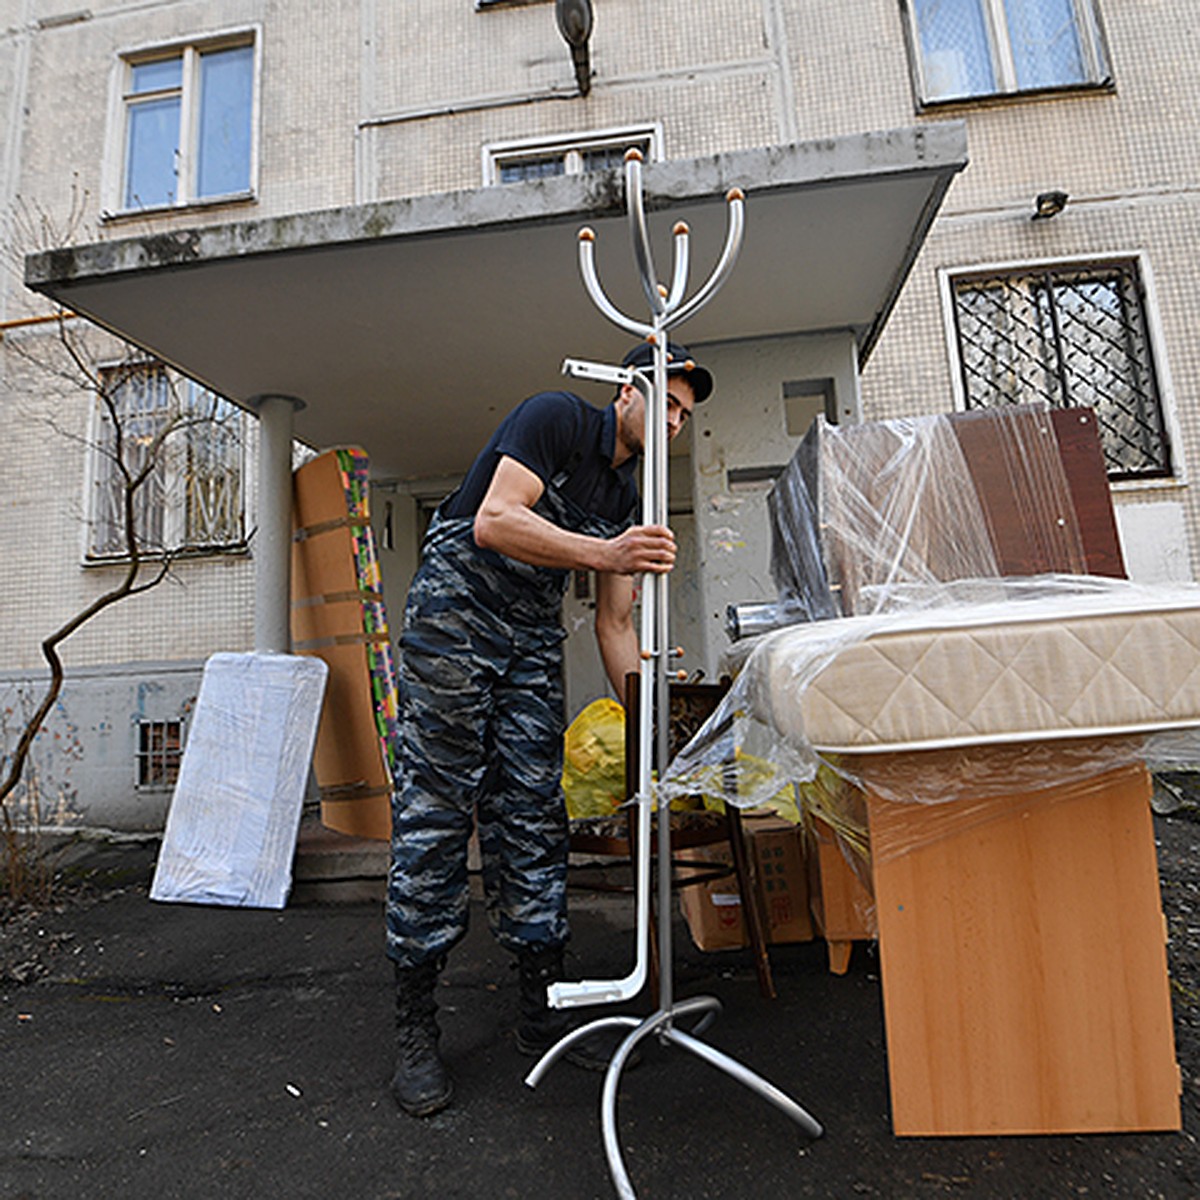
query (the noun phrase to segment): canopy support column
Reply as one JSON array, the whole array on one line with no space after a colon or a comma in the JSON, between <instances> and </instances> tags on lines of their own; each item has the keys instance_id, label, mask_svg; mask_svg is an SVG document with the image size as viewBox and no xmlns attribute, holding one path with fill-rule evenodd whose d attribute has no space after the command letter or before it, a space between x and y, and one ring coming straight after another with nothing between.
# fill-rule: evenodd
<instances>
[{"instance_id":1,"label":"canopy support column","mask_svg":"<svg viewBox=\"0 0 1200 1200\"><path fill-rule=\"evenodd\" d=\"M260 424L257 482L257 529L253 543L255 567L255 605L254 650L260 653L288 653L290 649L290 575L292 520L292 451L294 414L304 403L293 397L282 395L260 395L251 400Z\"/></svg>"}]
</instances>

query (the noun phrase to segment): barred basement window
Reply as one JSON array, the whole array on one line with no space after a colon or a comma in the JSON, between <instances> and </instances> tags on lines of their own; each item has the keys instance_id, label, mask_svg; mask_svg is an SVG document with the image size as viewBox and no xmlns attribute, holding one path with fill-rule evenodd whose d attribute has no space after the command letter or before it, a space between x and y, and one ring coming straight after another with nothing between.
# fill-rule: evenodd
<instances>
[{"instance_id":1,"label":"barred basement window","mask_svg":"<svg viewBox=\"0 0 1200 1200\"><path fill-rule=\"evenodd\" d=\"M136 786L140 789L160 789L173 788L177 780L182 759L183 726L180 720L143 720L138 723L138 741L136 755Z\"/></svg>"},{"instance_id":2,"label":"barred basement window","mask_svg":"<svg viewBox=\"0 0 1200 1200\"><path fill-rule=\"evenodd\" d=\"M963 406L970 409L1044 400L1054 407L1087 406L1097 414L1108 475L1112 481L1166 477L1172 474L1171 449L1148 325L1145 296L1136 259L1090 264L1066 264L985 275L965 274L949 278Z\"/></svg>"}]
</instances>

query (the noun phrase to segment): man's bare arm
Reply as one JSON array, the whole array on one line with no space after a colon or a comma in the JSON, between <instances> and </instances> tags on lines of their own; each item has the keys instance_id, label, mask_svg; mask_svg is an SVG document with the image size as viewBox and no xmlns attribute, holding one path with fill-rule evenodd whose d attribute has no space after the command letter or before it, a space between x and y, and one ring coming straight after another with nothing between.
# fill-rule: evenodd
<instances>
[{"instance_id":1,"label":"man's bare arm","mask_svg":"<svg viewBox=\"0 0 1200 1200\"><path fill-rule=\"evenodd\" d=\"M601 656L606 672L619 700L624 703L626 674L639 670L640 658L638 639L633 624L633 579L629 576L598 572L595 630Z\"/></svg>"},{"instance_id":2,"label":"man's bare arm","mask_svg":"<svg viewBox=\"0 0 1200 1200\"><path fill-rule=\"evenodd\" d=\"M634 526L610 540L564 530L532 510L545 488L536 474L513 458L502 457L474 521L475 543L532 565L565 569L591 569L607 573L627 575L645 571L662 573L670 570L676 558L675 536L668 528L659 526Z\"/></svg>"}]
</instances>

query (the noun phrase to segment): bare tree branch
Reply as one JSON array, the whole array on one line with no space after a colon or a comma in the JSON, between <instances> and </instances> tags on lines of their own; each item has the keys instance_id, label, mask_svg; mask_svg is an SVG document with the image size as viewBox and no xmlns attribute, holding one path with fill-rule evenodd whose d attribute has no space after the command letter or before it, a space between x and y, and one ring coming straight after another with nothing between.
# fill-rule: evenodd
<instances>
[{"instance_id":1,"label":"bare tree branch","mask_svg":"<svg viewBox=\"0 0 1200 1200\"><path fill-rule=\"evenodd\" d=\"M193 547L154 550L155 567L148 577L142 577L148 558L137 529L138 497L160 467L166 445L173 436L204 426L221 427L215 402L209 415L189 411L179 398L171 380L172 400L167 417L157 422L147 437L139 437L136 448L131 441L127 415L118 401L120 390L149 365L140 352L129 354L125 363L104 371L98 370L60 313L56 338L74 371L61 370L61 377L98 398L106 425L105 436L99 439L73 438L101 454L113 465L119 484L120 535L123 547L124 571L118 583L101 594L42 641L41 651L51 677L39 704L25 724L12 752L5 761L6 772L0 782L0 808L10 853L13 818L7 801L20 783L35 741L61 692L65 672L58 647L84 625L120 601L147 592L166 580L176 559Z\"/></svg>"},{"instance_id":2,"label":"bare tree branch","mask_svg":"<svg viewBox=\"0 0 1200 1200\"><path fill-rule=\"evenodd\" d=\"M15 336L5 339L5 351L42 372L63 404L82 394L100 407L100 424L95 436L65 429L52 410L44 420L51 429L100 457L111 469L104 485L113 489L123 568L118 581L69 618L41 642L41 653L51 677L33 712L22 712L23 724L12 751L0 758L0 877L10 898L21 895L22 882L36 874L25 854L11 798L25 776L36 741L61 693L65 671L59 649L68 638L114 605L155 588L172 576L172 564L197 546L147 548L139 532L136 519L146 505L140 500L161 466L170 439L209 424L216 431L224 424L223 403L214 399L207 414L193 410L181 400L172 377L163 374L171 393L166 409L134 417L122 394L126 386L143 386L136 377L147 370L163 369L140 350L123 343L124 362L100 368L93 353L100 330L60 308L57 313L56 338ZM29 249L61 249L81 235L91 209L90 196L74 180L65 212L57 217L17 196L7 214L7 236L0 240L0 268L22 277L24 252ZM208 553L244 548L244 540L230 546L203 546ZM34 790L36 774L26 786ZM95 236L107 236L102 228Z\"/></svg>"},{"instance_id":3,"label":"bare tree branch","mask_svg":"<svg viewBox=\"0 0 1200 1200\"><path fill-rule=\"evenodd\" d=\"M18 784L34 740L60 693L64 674L57 647L83 625L107 608L133 593L141 564L135 557L129 564L120 583L100 596L43 640L41 650L51 672L50 683L33 715L25 726L9 761L7 773L0 783L0 807ZM132 541L136 555L136 536Z\"/></svg>"}]
</instances>

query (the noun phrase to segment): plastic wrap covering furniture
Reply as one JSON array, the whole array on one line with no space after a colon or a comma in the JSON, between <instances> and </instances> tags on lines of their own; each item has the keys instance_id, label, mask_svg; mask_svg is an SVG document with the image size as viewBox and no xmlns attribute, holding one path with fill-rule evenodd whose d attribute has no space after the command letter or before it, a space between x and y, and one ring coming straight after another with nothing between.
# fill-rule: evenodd
<instances>
[{"instance_id":1,"label":"plastic wrap covering furniture","mask_svg":"<svg viewBox=\"0 0 1200 1200\"><path fill-rule=\"evenodd\" d=\"M736 761L740 803L758 804L788 780L811 781L823 762L857 786L868 755L881 795L927 802L952 800L963 794L1002 794L1007 785L1032 789L1101 772L1135 757L1152 730L1155 752L1177 762L1190 753L1200 709L1192 682L1171 689L1197 660L1192 613L1198 594L1194 589L1140 588L1126 581L1093 414L1088 411L1017 407L843 427L816 423L775 485L772 501L773 562L782 614L799 604L816 619L833 609L849 615L817 620L735 643L727 665L737 675L732 694L664 776L666 790L695 788L697 776ZM1169 667L1143 686L1137 675L1165 657L1157 638L1169 627ZM909 772L880 769L884 759L921 765ZM1021 748L1002 756L981 747L1002 742ZM1170 746L1164 730L1183 729Z\"/></svg>"},{"instance_id":2,"label":"plastic wrap covering furniture","mask_svg":"<svg viewBox=\"0 0 1200 1200\"><path fill-rule=\"evenodd\" d=\"M812 544L792 561L810 563L817 547L821 571L793 585L826 589L844 615L774 632L735 647L741 666L724 706L667 770L666 791L735 776L737 803L756 803L793 778L808 817L836 837L836 848L874 903L859 927L878 931L894 1130L899 1136L1179 1129L1179 1096L1146 767L1200 759L1200 586L1141 587L1126 581L1092 415L1084 411L1025 410L818 430L781 485L807 489L811 523L774 532Z\"/></svg>"},{"instance_id":3,"label":"plastic wrap covering furniture","mask_svg":"<svg viewBox=\"0 0 1200 1200\"><path fill-rule=\"evenodd\" d=\"M798 606L805 620L868 613L888 607L897 588L925 587L960 579L1054 573L1123 576L1123 569L1093 417L1087 410L1049 410L1035 405L878 422L839 428L818 419L779 478L770 498L772 525L772 569L781 605ZM1080 511L1087 513L1087 527L1080 527Z\"/></svg>"},{"instance_id":4,"label":"plastic wrap covering furniture","mask_svg":"<svg viewBox=\"0 0 1200 1200\"><path fill-rule=\"evenodd\" d=\"M906 608L780 630L755 640L721 708L669 767L662 785L669 795L696 788L701 778L713 789L733 769L737 805L760 805L790 780L812 781L823 763L856 785L869 773L871 790L890 799L928 803L1037 790L1143 759L1161 767L1200 761L1200 586L1186 584L1155 586L1085 576L1050 576L1027 579L973 580L908 591Z\"/></svg>"},{"instance_id":5,"label":"plastic wrap covering furniture","mask_svg":"<svg viewBox=\"0 0 1200 1200\"><path fill-rule=\"evenodd\" d=\"M283 655L222 653L207 661L150 895L153 900L251 907L282 908L291 886L291 868L328 670L320 659Z\"/></svg>"},{"instance_id":6,"label":"plastic wrap covering furniture","mask_svg":"<svg viewBox=\"0 0 1200 1200\"><path fill-rule=\"evenodd\" d=\"M829 619L841 612L829 589L818 532L819 526L815 495L817 440L810 432L780 476L768 497L768 509L772 530L771 571L778 593L777 605L790 621ZM731 636L744 636L731 613Z\"/></svg>"}]
</instances>

